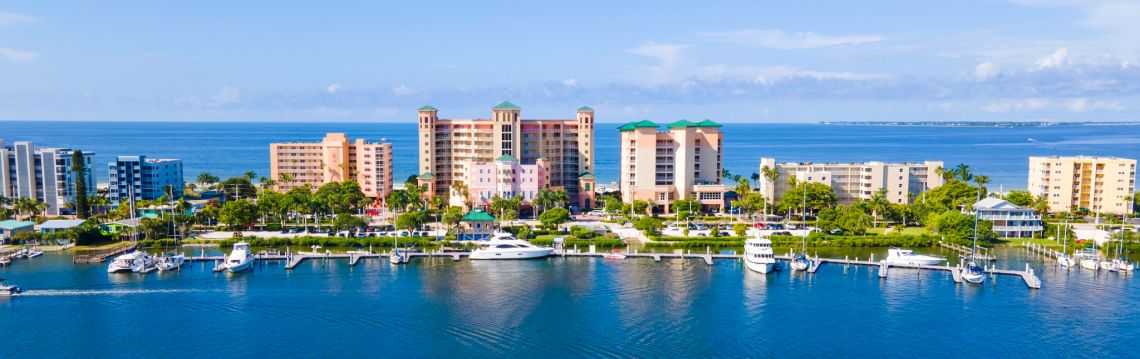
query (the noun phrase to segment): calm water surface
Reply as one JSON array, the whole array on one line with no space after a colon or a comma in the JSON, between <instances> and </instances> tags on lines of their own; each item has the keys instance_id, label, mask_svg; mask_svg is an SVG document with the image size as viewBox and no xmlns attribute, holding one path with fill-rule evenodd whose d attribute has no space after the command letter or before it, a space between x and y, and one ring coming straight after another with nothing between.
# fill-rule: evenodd
<instances>
[{"instance_id":1,"label":"calm water surface","mask_svg":"<svg viewBox=\"0 0 1140 359\"><path fill-rule=\"evenodd\" d=\"M948 274L898 270L882 281L874 269L824 265L816 275L781 273L765 276L746 271L738 261L719 261L712 267L697 261L562 259L496 262L424 260L394 269L381 260L363 260L354 268L341 261L308 260L291 272L270 261L251 273L215 274L199 263L178 273L142 275L105 273L105 266L71 264L69 255L49 255L0 270L0 275L31 289L29 296L0 300L0 328L5 328L3 357L328 357L395 356L420 357L462 356L485 357L885 357L1136 357L1135 339L1140 330L1140 298L1133 278L1079 271L1060 271L1019 249L1000 250L999 267L1020 268L1027 262L1038 268L1044 282L1043 290L1028 290L1018 278L1004 277L983 286L955 285Z\"/></svg>"}]
</instances>

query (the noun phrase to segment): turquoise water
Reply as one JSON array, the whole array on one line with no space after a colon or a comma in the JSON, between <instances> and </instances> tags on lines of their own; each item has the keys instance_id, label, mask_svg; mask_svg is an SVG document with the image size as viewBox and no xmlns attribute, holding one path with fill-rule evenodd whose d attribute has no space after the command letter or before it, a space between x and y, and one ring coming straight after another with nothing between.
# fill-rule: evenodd
<instances>
[{"instance_id":1,"label":"turquoise water","mask_svg":"<svg viewBox=\"0 0 1140 359\"><path fill-rule=\"evenodd\" d=\"M758 172L760 156L774 157L779 161L812 161L821 162L942 160L949 166L964 162L992 179L991 187L1025 188L1029 155L1100 155L1140 158L1140 126L1098 125L1002 128L924 127L794 124L726 124L724 167L732 172L747 175ZM192 180L201 171L224 177L237 176L251 169L262 176L269 176L268 145L273 142L319 141L326 132L346 132L351 138L384 139L394 145L394 176L401 180L417 172L416 123L202 123L178 122L0 122L0 139L7 141L32 141L38 145L80 148L96 152L96 163L106 163L117 155L137 154L184 159L185 175ZM618 124L601 123L596 126L596 154L614 154L618 152ZM603 155L595 159L599 184L618 180L618 157ZM97 166L97 178L103 183L107 175L105 166Z\"/></svg>"},{"instance_id":2,"label":"turquoise water","mask_svg":"<svg viewBox=\"0 0 1140 359\"><path fill-rule=\"evenodd\" d=\"M344 261L308 260L291 272L270 261L245 274L215 274L200 263L173 274L107 274L103 265L71 265L70 256L51 254L0 270L0 275L31 289L28 296L0 300L0 328L4 328L2 357L336 357L621 357L1134 357L1140 302L1134 278L1086 271L1061 271L1020 249L1000 250L998 267L1021 269L1026 261L1039 269L1044 289L1028 290L1018 277L1002 277L983 286L954 284L948 274L894 269L885 281L873 269L824 265L816 275L781 273L764 276L746 271L738 261L719 261L711 267L698 260L637 260L611 261L577 258L492 262L442 259L420 260L396 269L379 260L364 260L352 268Z\"/></svg>"}]
</instances>

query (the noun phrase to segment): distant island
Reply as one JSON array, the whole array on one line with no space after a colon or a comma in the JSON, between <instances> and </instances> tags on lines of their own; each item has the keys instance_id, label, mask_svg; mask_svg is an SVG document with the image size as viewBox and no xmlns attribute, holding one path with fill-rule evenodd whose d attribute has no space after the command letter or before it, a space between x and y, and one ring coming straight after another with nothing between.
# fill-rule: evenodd
<instances>
[{"instance_id":1,"label":"distant island","mask_svg":"<svg viewBox=\"0 0 1140 359\"><path fill-rule=\"evenodd\" d=\"M860 125L883 126L909 126L932 127L1040 127L1061 126L1084 125L1140 125L1140 122L1061 122L1023 121L821 121L820 124L829 125Z\"/></svg>"}]
</instances>

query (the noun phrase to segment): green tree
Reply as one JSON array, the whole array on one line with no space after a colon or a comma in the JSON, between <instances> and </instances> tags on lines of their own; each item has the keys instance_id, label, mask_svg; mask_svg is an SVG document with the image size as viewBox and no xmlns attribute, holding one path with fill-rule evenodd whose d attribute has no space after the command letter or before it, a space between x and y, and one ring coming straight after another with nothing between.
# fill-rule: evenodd
<instances>
[{"instance_id":1,"label":"green tree","mask_svg":"<svg viewBox=\"0 0 1140 359\"><path fill-rule=\"evenodd\" d=\"M969 183L973 179L974 175L970 167L964 163L960 163L953 169L953 173L954 177L960 181Z\"/></svg>"},{"instance_id":2,"label":"green tree","mask_svg":"<svg viewBox=\"0 0 1140 359\"><path fill-rule=\"evenodd\" d=\"M561 224L569 221L571 218L568 210L561 207L555 207L542 212L537 219L542 223L543 228L550 229L556 229Z\"/></svg>"},{"instance_id":3,"label":"green tree","mask_svg":"<svg viewBox=\"0 0 1140 359\"><path fill-rule=\"evenodd\" d=\"M649 208L649 202L642 200L634 200L632 203L631 208L633 212L639 214L643 214L647 213L647 209Z\"/></svg>"},{"instance_id":4,"label":"green tree","mask_svg":"<svg viewBox=\"0 0 1140 359\"><path fill-rule=\"evenodd\" d=\"M454 228L458 226L464 214L461 207L456 206L452 206L447 208L441 216L441 221L449 226L449 227Z\"/></svg>"},{"instance_id":5,"label":"green tree","mask_svg":"<svg viewBox=\"0 0 1140 359\"><path fill-rule=\"evenodd\" d=\"M89 217L91 213L91 207L88 201L86 177L87 172L85 158L80 150L75 150L72 154L71 158L72 162L71 170L75 178L75 191L74 196L76 204L75 212L78 218L84 219Z\"/></svg>"},{"instance_id":6,"label":"green tree","mask_svg":"<svg viewBox=\"0 0 1140 359\"><path fill-rule=\"evenodd\" d=\"M948 240L962 243L972 240L974 232L974 227L975 221L974 216L962 213L958 211L946 211L939 214L930 214L931 218L927 220L928 227ZM992 229L992 222L985 220L980 220L978 223L978 238L979 242L989 242L996 238L996 234Z\"/></svg>"},{"instance_id":7,"label":"green tree","mask_svg":"<svg viewBox=\"0 0 1140 359\"><path fill-rule=\"evenodd\" d=\"M226 200L238 199L242 198L246 199L255 198L257 193L257 189L248 178L244 177L234 177L227 179L219 184L218 185Z\"/></svg>"},{"instance_id":8,"label":"green tree","mask_svg":"<svg viewBox=\"0 0 1140 359\"><path fill-rule=\"evenodd\" d=\"M678 217L682 219L686 218L693 212L700 213L701 209L701 205L698 201L690 199L679 199L672 202L671 209L673 212L678 213Z\"/></svg>"},{"instance_id":9,"label":"green tree","mask_svg":"<svg viewBox=\"0 0 1140 359\"><path fill-rule=\"evenodd\" d=\"M979 201L986 196L987 192L985 185L990 182L989 176L983 175L975 175L973 178L974 182L978 185L978 199Z\"/></svg>"},{"instance_id":10,"label":"green tree","mask_svg":"<svg viewBox=\"0 0 1140 359\"><path fill-rule=\"evenodd\" d=\"M652 236L660 234L660 230L662 223L662 221L656 218L648 216L645 216L640 218L634 222L634 228L643 231L646 235L650 235Z\"/></svg>"},{"instance_id":11,"label":"green tree","mask_svg":"<svg viewBox=\"0 0 1140 359\"><path fill-rule=\"evenodd\" d=\"M208 186L218 183L219 178L207 172L202 172L197 176L196 181L199 184Z\"/></svg>"},{"instance_id":12,"label":"green tree","mask_svg":"<svg viewBox=\"0 0 1140 359\"><path fill-rule=\"evenodd\" d=\"M1018 206L1027 207L1032 207L1035 200L1033 195L1029 192L1024 190L1011 190L1006 194L1004 199L1010 203Z\"/></svg>"},{"instance_id":13,"label":"green tree","mask_svg":"<svg viewBox=\"0 0 1140 359\"><path fill-rule=\"evenodd\" d=\"M226 225L231 229L237 229L246 224L252 223L257 220L257 206L248 200L241 199L226 202L218 212L218 220Z\"/></svg>"},{"instance_id":14,"label":"green tree","mask_svg":"<svg viewBox=\"0 0 1140 359\"><path fill-rule=\"evenodd\" d=\"M866 205L872 212L872 216L877 219L881 216L889 209L891 204L887 198L887 192L886 188L881 188L872 195L871 199L867 201Z\"/></svg>"},{"instance_id":15,"label":"green tree","mask_svg":"<svg viewBox=\"0 0 1140 359\"><path fill-rule=\"evenodd\" d=\"M837 197L831 186L825 184L819 183L802 182L787 190L781 199L780 204L781 209L789 213L798 212L806 216L807 213L803 213L804 197L806 191L806 203L808 212L817 212L825 208L833 207L837 201Z\"/></svg>"},{"instance_id":16,"label":"green tree","mask_svg":"<svg viewBox=\"0 0 1140 359\"><path fill-rule=\"evenodd\" d=\"M732 202L732 206L739 208L741 212L751 218L753 214L761 210L766 204L766 199L760 192L749 192L738 199Z\"/></svg>"},{"instance_id":17,"label":"green tree","mask_svg":"<svg viewBox=\"0 0 1140 359\"><path fill-rule=\"evenodd\" d=\"M336 215L333 222L334 230L342 230L367 226L367 221L355 215L345 212L343 212Z\"/></svg>"},{"instance_id":18,"label":"green tree","mask_svg":"<svg viewBox=\"0 0 1140 359\"><path fill-rule=\"evenodd\" d=\"M427 220L427 211L415 210L400 215L396 222L396 227L400 229L413 230L421 227Z\"/></svg>"}]
</instances>

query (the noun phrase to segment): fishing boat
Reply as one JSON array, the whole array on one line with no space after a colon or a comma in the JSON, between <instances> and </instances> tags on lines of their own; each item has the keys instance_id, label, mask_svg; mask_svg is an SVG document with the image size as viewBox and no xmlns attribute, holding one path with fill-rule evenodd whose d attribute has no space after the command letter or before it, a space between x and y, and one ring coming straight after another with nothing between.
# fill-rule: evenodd
<instances>
[{"instance_id":1,"label":"fishing boat","mask_svg":"<svg viewBox=\"0 0 1140 359\"><path fill-rule=\"evenodd\" d=\"M158 258L157 263L157 267L160 272L171 271L178 269L184 264L185 260L185 255L181 254L170 254Z\"/></svg>"},{"instance_id":2,"label":"fishing boat","mask_svg":"<svg viewBox=\"0 0 1140 359\"><path fill-rule=\"evenodd\" d=\"M15 285L11 285L7 284L5 279L0 278L0 297L4 297L13 296L17 295L22 292L21 288Z\"/></svg>"},{"instance_id":3,"label":"fishing boat","mask_svg":"<svg viewBox=\"0 0 1140 359\"><path fill-rule=\"evenodd\" d=\"M747 268L751 270L762 274L766 274L774 271L776 262L771 240L766 237L757 235L747 239L745 243L744 252L744 261Z\"/></svg>"},{"instance_id":4,"label":"fishing boat","mask_svg":"<svg viewBox=\"0 0 1140 359\"><path fill-rule=\"evenodd\" d=\"M947 259L940 257L916 254L912 250L897 248L888 248L888 257L882 261L892 265L909 265L913 266L932 265L937 265L946 261Z\"/></svg>"},{"instance_id":5,"label":"fishing boat","mask_svg":"<svg viewBox=\"0 0 1140 359\"><path fill-rule=\"evenodd\" d=\"M225 268L231 273L244 271L252 268L255 258L250 249L250 246L248 242L243 241L234 244L233 249L227 257L225 264Z\"/></svg>"},{"instance_id":6,"label":"fishing boat","mask_svg":"<svg viewBox=\"0 0 1140 359\"><path fill-rule=\"evenodd\" d=\"M480 248L473 250L468 258L476 260L528 259L547 257L553 253L553 248L536 246L527 241L518 239L509 233L503 232L498 232L493 235L491 239Z\"/></svg>"}]
</instances>

